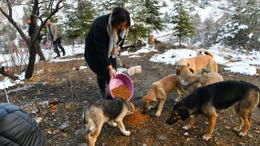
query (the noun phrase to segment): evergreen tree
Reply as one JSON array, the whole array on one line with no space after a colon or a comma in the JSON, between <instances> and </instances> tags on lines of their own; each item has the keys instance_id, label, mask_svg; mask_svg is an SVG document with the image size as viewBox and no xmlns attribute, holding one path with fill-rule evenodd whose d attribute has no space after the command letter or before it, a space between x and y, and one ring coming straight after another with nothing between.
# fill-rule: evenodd
<instances>
[{"instance_id":1,"label":"evergreen tree","mask_svg":"<svg viewBox=\"0 0 260 146\"><path fill-rule=\"evenodd\" d=\"M132 19L133 19L134 23L131 27L130 30L130 35L134 35L130 37L133 38L135 38L134 41L136 41L136 38L142 38L149 36L152 31L159 31L163 29L164 27L164 22L161 18L161 13L159 13L159 10L160 8L158 4L158 0L138 0L140 1L135 1L131 3L132 4L128 6L128 10L130 11Z\"/></svg>"},{"instance_id":2,"label":"evergreen tree","mask_svg":"<svg viewBox=\"0 0 260 146\"><path fill-rule=\"evenodd\" d=\"M126 4L131 0L95 0L94 4L96 8L95 12L96 14L96 16L104 15L110 13L113 8L118 7L125 7L126 9Z\"/></svg>"},{"instance_id":3,"label":"evergreen tree","mask_svg":"<svg viewBox=\"0 0 260 146\"><path fill-rule=\"evenodd\" d=\"M160 7L158 5L158 1L156 0L142 0L141 4L142 8L139 11L136 18L137 18L138 22L144 22L146 26L148 29L148 35L150 35L151 31L156 30L154 31L159 31L163 29L164 25L163 26L163 21L160 16L161 16L161 12L160 14L159 11Z\"/></svg>"},{"instance_id":4,"label":"evergreen tree","mask_svg":"<svg viewBox=\"0 0 260 146\"><path fill-rule=\"evenodd\" d=\"M150 31L154 30L158 31L159 30L161 31L163 29L164 25L163 26L163 21L160 16L161 16L161 13L159 13L160 7L158 5L158 1L156 0L144 0L145 10L144 8L145 21L149 26L150 24ZM148 33L150 33L149 31Z\"/></svg>"},{"instance_id":5,"label":"evergreen tree","mask_svg":"<svg viewBox=\"0 0 260 146\"><path fill-rule=\"evenodd\" d=\"M259 38L259 34L260 28L259 29L260 13L260 7L252 6L248 7L237 7L237 13L234 13L231 17L227 19L225 24L220 28L220 32L218 37L218 41L220 41L234 48L253 49L259 49L260 42ZM248 6L251 3L247 3Z\"/></svg>"},{"instance_id":6,"label":"evergreen tree","mask_svg":"<svg viewBox=\"0 0 260 146\"><path fill-rule=\"evenodd\" d=\"M191 15L188 10L189 8L190 10L189 5L185 4L184 2L180 1L175 3L175 7L171 10L171 15L170 13L171 19L171 23L175 24L175 26L173 28L174 32L174 36L177 36L179 39L179 44L180 46L183 38L184 37L189 37L195 35L195 29L191 22L194 18L196 16Z\"/></svg>"},{"instance_id":7,"label":"evergreen tree","mask_svg":"<svg viewBox=\"0 0 260 146\"><path fill-rule=\"evenodd\" d=\"M16 31L15 29L11 24L7 23L8 24L2 23L0 26L0 36L6 36L4 37L0 37L0 50L1 48L0 52L6 53L10 53L11 51L11 42L15 40L16 38Z\"/></svg>"},{"instance_id":8,"label":"evergreen tree","mask_svg":"<svg viewBox=\"0 0 260 146\"><path fill-rule=\"evenodd\" d=\"M66 11L66 20L63 27L65 31L64 34L66 37L73 40L79 38L85 38L94 20L94 14L95 10L91 1L87 0L76 0L76 6L73 2L73 4L67 4L65 5Z\"/></svg>"},{"instance_id":9,"label":"evergreen tree","mask_svg":"<svg viewBox=\"0 0 260 146\"><path fill-rule=\"evenodd\" d=\"M144 17L140 17L144 15L141 14L143 8L145 7L142 5L140 5L141 0L138 1L130 3L127 8L131 15L131 19L133 20L133 23L132 23L129 31L128 40L135 42L140 38L148 37L147 36L147 34L148 30L144 21L145 20Z\"/></svg>"}]
</instances>

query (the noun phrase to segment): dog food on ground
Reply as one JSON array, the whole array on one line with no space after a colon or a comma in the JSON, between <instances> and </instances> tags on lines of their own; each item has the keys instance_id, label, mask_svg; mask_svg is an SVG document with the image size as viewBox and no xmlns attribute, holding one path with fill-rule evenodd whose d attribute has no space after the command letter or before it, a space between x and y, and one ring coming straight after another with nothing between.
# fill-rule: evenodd
<instances>
[{"instance_id":1,"label":"dog food on ground","mask_svg":"<svg viewBox=\"0 0 260 146\"><path fill-rule=\"evenodd\" d=\"M149 119L149 115L145 114L142 114L142 110L140 109L135 108L134 113L134 114L126 116L125 117L123 121L125 121L123 122L131 126L132 127L143 127L145 126L145 122Z\"/></svg>"},{"instance_id":2,"label":"dog food on ground","mask_svg":"<svg viewBox=\"0 0 260 146\"><path fill-rule=\"evenodd\" d=\"M126 85L120 85L120 86L111 90L113 96L116 97L120 97L127 101L131 96L131 93Z\"/></svg>"}]
</instances>

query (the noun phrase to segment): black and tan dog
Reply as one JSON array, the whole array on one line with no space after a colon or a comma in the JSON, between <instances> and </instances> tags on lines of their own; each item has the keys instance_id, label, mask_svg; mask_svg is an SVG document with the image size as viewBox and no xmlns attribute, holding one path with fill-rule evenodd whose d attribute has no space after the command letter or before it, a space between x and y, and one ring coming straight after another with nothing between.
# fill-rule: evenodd
<instances>
[{"instance_id":1,"label":"black and tan dog","mask_svg":"<svg viewBox=\"0 0 260 146\"><path fill-rule=\"evenodd\" d=\"M120 130L124 135L129 136L131 132L130 131L126 131L123 122L123 118L127 115L133 114L134 112L134 105L130 102L123 99L119 97L114 98L116 99L110 100L100 100L92 104L87 105L83 113L83 133L86 139L88 139L89 143L90 146L94 146L97 138L100 133L103 123L107 121L109 124L115 127L118 126Z\"/></svg>"},{"instance_id":2,"label":"black and tan dog","mask_svg":"<svg viewBox=\"0 0 260 146\"><path fill-rule=\"evenodd\" d=\"M250 83L242 81L228 81L224 81L197 88L195 91L175 104L172 111L170 116L166 123L171 124L175 123L179 120L184 120L191 117L191 122L187 125L182 128L186 130L190 128L194 123L200 114L204 115L208 118L209 122L208 129L207 133L202 137L205 141L206 140L210 139L214 129L218 114L217 113L222 110L226 109L234 105L236 111L239 117L239 125L232 130L239 132L239 136L245 136L247 133L251 125L251 116L257 106L260 108L260 101L259 97L260 91L258 87ZM245 127L243 131L241 129L245 122Z\"/></svg>"}]
</instances>

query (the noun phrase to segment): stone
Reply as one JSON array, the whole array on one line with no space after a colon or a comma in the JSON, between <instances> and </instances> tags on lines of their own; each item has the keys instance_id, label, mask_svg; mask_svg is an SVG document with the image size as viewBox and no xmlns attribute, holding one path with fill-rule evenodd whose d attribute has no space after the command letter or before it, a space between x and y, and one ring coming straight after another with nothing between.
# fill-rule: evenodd
<instances>
[{"instance_id":1,"label":"stone","mask_svg":"<svg viewBox=\"0 0 260 146\"><path fill-rule=\"evenodd\" d=\"M86 143L79 143L78 146L88 146L88 144Z\"/></svg>"},{"instance_id":2,"label":"stone","mask_svg":"<svg viewBox=\"0 0 260 146\"><path fill-rule=\"evenodd\" d=\"M165 140L168 139L164 136L162 135L158 138L161 140Z\"/></svg>"},{"instance_id":3,"label":"stone","mask_svg":"<svg viewBox=\"0 0 260 146\"><path fill-rule=\"evenodd\" d=\"M63 123L60 127L61 130L63 130L69 127L69 125L66 121L65 123Z\"/></svg>"},{"instance_id":4,"label":"stone","mask_svg":"<svg viewBox=\"0 0 260 146\"><path fill-rule=\"evenodd\" d=\"M136 66L132 67L127 70L128 73L126 73L130 76L137 74L143 73L142 72L142 70L141 65Z\"/></svg>"}]
</instances>

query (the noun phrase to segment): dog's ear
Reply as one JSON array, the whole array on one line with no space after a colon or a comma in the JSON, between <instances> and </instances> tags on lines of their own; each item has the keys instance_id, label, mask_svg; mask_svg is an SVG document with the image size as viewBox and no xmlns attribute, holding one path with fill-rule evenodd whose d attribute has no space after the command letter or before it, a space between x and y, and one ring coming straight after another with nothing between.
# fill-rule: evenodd
<instances>
[{"instance_id":1,"label":"dog's ear","mask_svg":"<svg viewBox=\"0 0 260 146\"><path fill-rule=\"evenodd\" d=\"M194 70L191 68L188 69L194 74Z\"/></svg>"},{"instance_id":2,"label":"dog's ear","mask_svg":"<svg viewBox=\"0 0 260 146\"><path fill-rule=\"evenodd\" d=\"M180 116L182 120L184 120L190 117L190 114L188 110L186 109L188 108L183 108L179 110L179 116Z\"/></svg>"}]
</instances>

